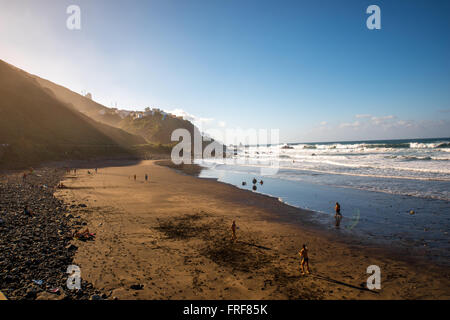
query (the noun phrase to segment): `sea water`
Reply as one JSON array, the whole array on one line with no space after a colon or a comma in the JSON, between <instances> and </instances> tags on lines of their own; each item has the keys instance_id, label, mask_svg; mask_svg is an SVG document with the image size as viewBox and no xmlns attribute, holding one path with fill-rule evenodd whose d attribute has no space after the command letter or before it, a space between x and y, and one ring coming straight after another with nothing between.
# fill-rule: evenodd
<instances>
[{"instance_id":1,"label":"sea water","mask_svg":"<svg viewBox=\"0 0 450 320\"><path fill-rule=\"evenodd\" d=\"M313 218L318 224L327 229L334 230L334 204L339 201L344 218L339 228L341 232L376 242L380 242L404 248L414 248L414 254L419 254L443 264L450 265L450 239L448 234L450 227L450 138L433 139L366 141L292 144L288 145L273 145L265 147L237 147L234 157L225 163L213 160L205 160L200 163L206 168L201 172L200 177L217 179L244 189L253 190L252 178L258 179L256 192L273 196L291 205L316 211ZM279 168L268 175L262 175L264 168Z\"/></svg>"}]
</instances>

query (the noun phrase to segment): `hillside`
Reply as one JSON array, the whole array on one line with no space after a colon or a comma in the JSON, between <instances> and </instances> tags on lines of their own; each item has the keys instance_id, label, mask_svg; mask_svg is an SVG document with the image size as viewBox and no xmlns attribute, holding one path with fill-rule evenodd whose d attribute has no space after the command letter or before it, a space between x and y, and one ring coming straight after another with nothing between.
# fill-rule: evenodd
<instances>
[{"instance_id":1,"label":"hillside","mask_svg":"<svg viewBox=\"0 0 450 320\"><path fill-rule=\"evenodd\" d=\"M191 134L192 138L195 130L199 135L200 133L197 128L190 122L186 120L158 112L154 112L154 114L149 113L141 118L136 119L131 116L126 117L119 122L119 127L128 132L139 135L145 138L148 142L166 144L172 144L171 135L174 130L181 128L188 130Z\"/></svg>"},{"instance_id":2,"label":"hillside","mask_svg":"<svg viewBox=\"0 0 450 320\"><path fill-rule=\"evenodd\" d=\"M187 129L193 137L194 130L198 130L191 122L171 115L164 115L163 111L149 112L129 112L120 116L115 109L106 107L84 96L42 78L34 77L42 86L51 90L55 95L60 100L71 104L79 111L95 120L124 130L130 133L142 136L148 143L163 144L174 144L171 140L171 134L175 129L182 128ZM143 118L135 118L139 113Z\"/></svg>"},{"instance_id":3,"label":"hillside","mask_svg":"<svg viewBox=\"0 0 450 320\"><path fill-rule=\"evenodd\" d=\"M7 167L18 167L35 163L40 161L73 158L83 158L95 156L103 156L129 152L129 146L146 143L143 138L124 131L98 122L79 112L65 101L57 98L52 91L41 86L35 77L0 60L0 166Z\"/></svg>"},{"instance_id":4,"label":"hillside","mask_svg":"<svg viewBox=\"0 0 450 320\"><path fill-rule=\"evenodd\" d=\"M113 110L98 103L84 96L74 92L64 87L42 78L35 76L31 76L43 87L51 90L56 97L60 100L65 103L70 104L77 110L81 112L91 118L95 120L111 126L118 127L119 123L122 119L119 115L113 112Z\"/></svg>"}]
</instances>

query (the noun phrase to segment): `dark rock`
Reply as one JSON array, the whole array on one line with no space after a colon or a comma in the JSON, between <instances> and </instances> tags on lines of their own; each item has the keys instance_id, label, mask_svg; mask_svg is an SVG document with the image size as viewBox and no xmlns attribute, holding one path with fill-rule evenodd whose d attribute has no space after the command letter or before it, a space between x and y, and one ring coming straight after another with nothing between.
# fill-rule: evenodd
<instances>
[{"instance_id":1,"label":"dark rock","mask_svg":"<svg viewBox=\"0 0 450 320\"><path fill-rule=\"evenodd\" d=\"M37 290L33 288L32 288L28 290L27 291L25 295L25 299L34 300L37 298Z\"/></svg>"},{"instance_id":2,"label":"dark rock","mask_svg":"<svg viewBox=\"0 0 450 320\"><path fill-rule=\"evenodd\" d=\"M141 290L145 287L144 286L143 284L134 284L130 286L131 289L136 290Z\"/></svg>"},{"instance_id":3,"label":"dark rock","mask_svg":"<svg viewBox=\"0 0 450 320\"><path fill-rule=\"evenodd\" d=\"M78 248L77 246L73 244L69 244L69 245L65 247L66 249L70 251L74 251L78 249Z\"/></svg>"},{"instance_id":4,"label":"dark rock","mask_svg":"<svg viewBox=\"0 0 450 320\"><path fill-rule=\"evenodd\" d=\"M81 209L74 200L72 214L67 214L67 205L53 196L53 190L61 180L65 170L57 170L50 168L43 168L36 171L36 175L28 176L26 185L21 182L22 178L13 173L5 180L0 181L0 286L5 294L12 300L30 299L51 300L55 297L59 299L81 299L88 300L94 293L94 287L82 280L82 292L78 293L70 291L61 287L59 293L51 292L42 292L42 289L61 286L65 287L67 276L66 271L68 266L74 264L73 259L77 246L70 243L72 241L71 230L73 226L71 220L74 216L78 216L79 224L84 223L79 215ZM23 214L25 205L35 214L32 218ZM32 282L37 279L44 281L42 286L37 286ZM42 188L44 184L48 188Z\"/></svg>"}]
</instances>

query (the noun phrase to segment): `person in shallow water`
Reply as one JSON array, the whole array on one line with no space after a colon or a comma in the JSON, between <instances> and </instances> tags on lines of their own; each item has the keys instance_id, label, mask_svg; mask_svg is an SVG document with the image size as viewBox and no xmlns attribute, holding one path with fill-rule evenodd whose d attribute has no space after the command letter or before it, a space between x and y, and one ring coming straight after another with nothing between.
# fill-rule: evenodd
<instances>
[{"instance_id":1,"label":"person in shallow water","mask_svg":"<svg viewBox=\"0 0 450 320\"><path fill-rule=\"evenodd\" d=\"M236 224L234 219L233 222L231 226L232 234L231 240L234 242L238 241L237 240L236 231Z\"/></svg>"},{"instance_id":2,"label":"person in shallow water","mask_svg":"<svg viewBox=\"0 0 450 320\"><path fill-rule=\"evenodd\" d=\"M339 227L340 225L340 221L341 223L342 216L340 212L340 205L337 201L336 203L335 208L335 213L336 227Z\"/></svg>"},{"instance_id":3,"label":"person in shallow water","mask_svg":"<svg viewBox=\"0 0 450 320\"><path fill-rule=\"evenodd\" d=\"M254 178L252 182L254 183L252 184L256 184L257 182L256 178Z\"/></svg>"},{"instance_id":4,"label":"person in shallow water","mask_svg":"<svg viewBox=\"0 0 450 320\"><path fill-rule=\"evenodd\" d=\"M301 271L303 276L305 273L305 264L306 266L306 273L310 273L309 263L308 250L305 244L303 244L303 246L299 253L301 260Z\"/></svg>"}]
</instances>

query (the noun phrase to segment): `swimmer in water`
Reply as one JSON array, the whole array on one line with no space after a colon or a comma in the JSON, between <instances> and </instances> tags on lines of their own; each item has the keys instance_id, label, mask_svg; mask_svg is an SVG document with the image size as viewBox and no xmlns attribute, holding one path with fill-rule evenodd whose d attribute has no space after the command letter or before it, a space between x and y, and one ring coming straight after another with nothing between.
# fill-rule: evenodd
<instances>
[{"instance_id":1,"label":"swimmer in water","mask_svg":"<svg viewBox=\"0 0 450 320\"><path fill-rule=\"evenodd\" d=\"M335 212L336 227L339 227L340 225L340 221L341 223L342 216L340 212L340 204L337 202L336 201L335 210L336 214Z\"/></svg>"}]
</instances>

